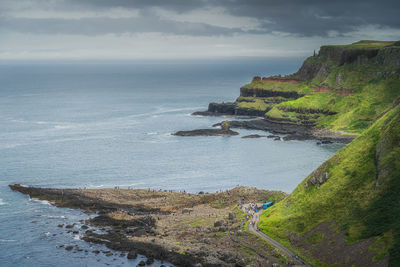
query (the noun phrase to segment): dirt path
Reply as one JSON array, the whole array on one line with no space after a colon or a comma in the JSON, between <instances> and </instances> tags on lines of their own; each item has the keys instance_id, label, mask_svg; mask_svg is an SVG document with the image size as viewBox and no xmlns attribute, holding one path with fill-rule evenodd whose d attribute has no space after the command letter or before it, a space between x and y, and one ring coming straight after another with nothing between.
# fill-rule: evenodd
<instances>
[{"instance_id":1,"label":"dirt path","mask_svg":"<svg viewBox=\"0 0 400 267\"><path fill-rule=\"evenodd\" d=\"M262 209L255 213L254 214L248 225L248 230L256 235L276 248L298 264L297 266L312 266L310 265L309 265L299 257L293 252L281 244L277 241L268 236L259 230L258 225L260 217L261 214L263 210ZM253 222L254 224L250 223Z\"/></svg>"}]
</instances>

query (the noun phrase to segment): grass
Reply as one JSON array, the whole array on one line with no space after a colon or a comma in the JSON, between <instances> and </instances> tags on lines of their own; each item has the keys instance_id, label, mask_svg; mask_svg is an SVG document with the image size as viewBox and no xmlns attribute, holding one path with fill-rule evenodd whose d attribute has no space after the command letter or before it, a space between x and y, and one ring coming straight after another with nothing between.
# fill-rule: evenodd
<instances>
[{"instance_id":1,"label":"grass","mask_svg":"<svg viewBox=\"0 0 400 267\"><path fill-rule=\"evenodd\" d=\"M265 103L263 99L258 99L260 98L253 97L253 102L238 102L236 105L238 108L249 109L259 110L264 111L270 108L271 108L271 104L269 104Z\"/></svg>"},{"instance_id":2,"label":"grass","mask_svg":"<svg viewBox=\"0 0 400 267\"><path fill-rule=\"evenodd\" d=\"M307 241L314 245L318 243L324 238L324 234L320 233L316 233L316 232L312 234L311 234L307 240L309 240Z\"/></svg>"},{"instance_id":3,"label":"grass","mask_svg":"<svg viewBox=\"0 0 400 267\"><path fill-rule=\"evenodd\" d=\"M393 45L396 42L392 41L385 41L367 40L363 40L347 45L338 45L326 46L329 47L340 47L348 49L379 49L384 47Z\"/></svg>"},{"instance_id":4,"label":"grass","mask_svg":"<svg viewBox=\"0 0 400 267\"><path fill-rule=\"evenodd\" d=\"M190 227L203 227L212 226L213 224L213 219L201 219L194 221L189 224Z\"/></svg>"},{"instance_id":5,"label":"grass","mask_svg":"<svg viewBox=\"0 0 400 267\"><path fill-rule=\"evenodd\" d=\"M254 81L250 83L243 86L242 88L250 88L268 90L275 91L294 92L303 93L307 93L312 91L312 89L304 83L299 83L271 81Z\"/></svg>"},{"instance_id":6,"label":"grass","mask_svg":"<svg viewBox=\"0 0 400 267\"><path fill-rule=\"evenodd\" d=\"M400 266L400 260L400 199L400 145L400 107L399 105L389 111L360 136L349 145L342 149L324 164L320 166L323 172L329 172L330 179L319 187L315 186L306 186L307 177L289 196L266 211L261 215L260 227L263 231L290 247L288 239L288 233L296 233L302 236L322 223L335 220L340 230L346 234L349 243L374 237L380 238L391 236L382 250L377 257L390 253L390 266ZM384 173L382 184L377 187L376 183L380 173ZM377 148L382 153L377 161Z\"/></svg>"},{"instance_id":7,"label":"grass","mask_svg":"<svg viewBox=\"0 0 400 267\"><path fill-rule=\"evenodd\" d=\"M298 83L267 81L256 81L243 87L285 92L292 91L306 95L297 99L280 99L286 101L272 104L266 116L270 118L300 124L307 118L314 122L317 127L361 135L349 145L342 149L319 168L317 173L329 173L329 180L320 186L307 185L308 177L287 197L263 213L259 227L267 234L276 239L286 246L291 247L289 240L289 232L303 236L322 223L335 221L338 231L345 233L347 242L351 244L365 239L376 238L375 242L369 249L376 253L372 261L377 261L390 254L390 266L400 266L400 201L400 138L400 106L391 108L395 100L400 98L400 71L398 66L389 64L380 64L376 57L369 57L368 61L356 60L340 65L337 57L309 57L303 64L311 69L325 68L307 80ZM393 42L372 41L366 40L343 46L326 46L322 48L335 53L335 48L348 49L385 49L384 53L394 51L395 54L384 54L395 58L399 55ZM247 101L238 103L244 107L265 110L263 104L267 99L246 97L241 99ZM304 258L316 266L325 266L324 259L314 259L309 253L291 248L298 253L302 253ZM325 237L320 232L309 235L308 242L318 247ZM330 92L311 93L318 87L330 88ZM364 55L374 55L372 50Z\"/></svg>"},{"instance_id":8,"label":"grass","mask_svg":"<svg viewBox=\"0 0 400 267\"><path fill-rule=\"evenodd\" d=\"M317 127L325 128L337 131L359 134L369 127L374 120L386 109L392 104L393 100L397 98L400 94L400 71L389 71L390 74L383 77L380 73L393 69L393 66L378 66L372 63L361 66L353 63L340 66L333 67L325 79L316 78L310 82L315 87L319 86L331 88L332 92L307 93L305 96L294 100L289 100L275 105L266 115L271 118L281 119L286 118L293 122L297 122L300 114L314 113L312 114L320 113L319 118L313 118ZM344 89L352 93L346 94L342 94ZM334 115L325 116L326 114L337 113Z\"/></svg>"}]
</instances>

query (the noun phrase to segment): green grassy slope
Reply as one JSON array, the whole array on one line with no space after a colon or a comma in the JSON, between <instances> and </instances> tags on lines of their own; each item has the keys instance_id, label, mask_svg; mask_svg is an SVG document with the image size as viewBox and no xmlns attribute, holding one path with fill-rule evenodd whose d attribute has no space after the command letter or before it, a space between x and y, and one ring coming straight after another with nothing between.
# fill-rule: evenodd
<instances>
[{"instance_id":1,"label":"green grassy slope","mask_svg":"<svg viewBox=\"0 0 400 267\"><path fill-rule=\"evenodd\" d=\"M304 249L308 246L298 246L290 240L290 235L295 234L301 238L305 236L322 224L329 222L334 223L336 231L344 233L347 244L355 244L362 240L372 240L368 248L358 249L359 254L373 251L373 258L369 259L372 263L390 255L390 266L400 266L400 105L396 105L381 117L368 129L349 145L342 149L312 173L285 199L262 214L260 227L264 232L296 250L316 265L333 264L332 260L326 262L327 257L320 257L309 252L313 249ZM322 244L318 248L320 240L324 238L324 233L313 233L304 243L310 242L312 247L317 250L323 248ZM340 266L344 263L336 263ZM337 254L338 259L342 256Z\"/></svg>"},{"instance_id":2,"label":"green grassy slope","mask_svg":"<svg viewBox=\"0 0 400 267\"><path fill-rule=\"evenodd\" d=\"M296 92L305 96L295 99L286 99L277 103L265 105L258 97L254 97L253 102L237 103L238 106L257 110L265 110L267 119L278 120L288 118L290 123L304 124L305 123L332 130L359 134L366 129L383 111L387 109L400 94L400 48L396 42L366 41L361 41L353 44L341 46L322 46L318 56L309 57L297 73L285 78L300 80L296 83L281 81L260 81L256 80L242 87L243 90L255 89L279 92Z\"/></svg>"}]
</instances>

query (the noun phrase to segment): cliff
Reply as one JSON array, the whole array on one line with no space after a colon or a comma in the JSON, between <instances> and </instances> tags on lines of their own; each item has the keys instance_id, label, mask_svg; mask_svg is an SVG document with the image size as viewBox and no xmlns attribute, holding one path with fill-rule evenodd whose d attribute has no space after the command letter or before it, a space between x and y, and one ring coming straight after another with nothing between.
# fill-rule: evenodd
<instances>
[{"instance_id":1,"label":"cliff","mask_svg":"<svg viewBox=\"0 0 400 267\"><path fill-rule=\"evenodd\" d=\"M307 126L354 134L361 134L383 111L389 107L400 94L400 42L361 41L348 45L322 46L318 54L307 58L297 72L288 76L254 77L251 83L244 85L240 90L240 96L235 102L229 103L229 108L215 103L211 105L207 113L200 113L200 115L241 115L262 116L268 121L300 126Z\"/></svg>"},{"instance_id":2,"label":"cliff","mask_svg":"<svg viewBox=\"0 0 400 267\"><path fill-rule=\"evenodd\" d=\"M400 266L400 258L400 197L398 193L400 189L400 97L394 105L381 115L368 130L346 147L342 149L309 175L291 194L280 203L264 213L259 226L264 232L280 241L299 253L316 266L334 265L339 266Z\"/></svg>"},{"instance_id":3,"label":"cliff","mask_svg":"<svg viewBox=\"0 0 400 267\"><path fill-rule=\"evenodd\" d=\"M395 70L400 68L400 48L398 43L394 42L361 41L350 45L336 46L322 46L318 55L308 58L303 64L297 73L290 76L295 79L309 81L315 78L325 79L332 69L332 68L349 64L361 66L372 64L380 68Z\"/></svg>"}]
</instances>

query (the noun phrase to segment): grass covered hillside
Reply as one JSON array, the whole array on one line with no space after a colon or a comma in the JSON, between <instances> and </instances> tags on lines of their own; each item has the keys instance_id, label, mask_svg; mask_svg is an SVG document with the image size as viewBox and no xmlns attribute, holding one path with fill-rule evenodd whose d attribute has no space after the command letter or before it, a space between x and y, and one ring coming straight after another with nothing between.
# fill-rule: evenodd
<instances>
[{"instance_id":1,"label":"grass covered hillside","mask_svg":"<svg viewBox=\"0 0 400 267\"><path fill-rule=\"evenodd\" d=\"M240 110L239 114L244 114L243 110L256 111L272 121L301 125L309 125L339 131L359 134L368 127L383 111L387 109L400 94L400 42L361 41L350 45L338 46L325 46L321 47L319 54L308 58L297 73L284 77L271 77L265 78L255 77L251 83L241 87L241 95L235 103L236 110Z\"/></svg>"},{"instance_id":2,"label":"grass covered hillside","mask_svg":"<svg viewBox=\"0 0 400 267\"><path fill-rule=\"evenodd\" d=\"M356 139L333 156L312 173L286 198L262 214L259 226L262 231L296 251L315 266L384 266L388 264L392 266L400 266L400 103L400 97L393 105L389 108L366 130ZM379 89L389 95L393 94L393 90L384 91L384 87ZM363 101L359 104L363 109ZM383 104L376 107L382 108Z\"/></svg>"}]
</instances>

